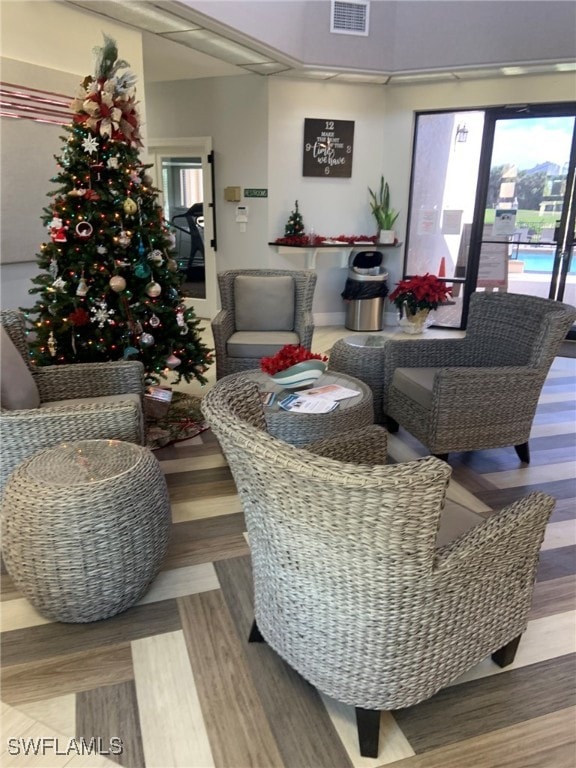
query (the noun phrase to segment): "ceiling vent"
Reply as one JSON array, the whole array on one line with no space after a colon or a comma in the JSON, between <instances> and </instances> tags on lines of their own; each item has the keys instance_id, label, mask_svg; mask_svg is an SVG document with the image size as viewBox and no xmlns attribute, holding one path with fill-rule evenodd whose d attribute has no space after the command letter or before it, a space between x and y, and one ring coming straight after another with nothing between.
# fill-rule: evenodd
<instances>
[{"instance_id":1,"label":"ceiling vent","mask_svg":"<svg viewBox=\"0 0 576 768\"><path fill-rule=\"evenodd\" d=\"M369 0L332 0L331 15L331 26L330 31L333 33L367 36L369 24Z\"/></svg>"}]
</instances>

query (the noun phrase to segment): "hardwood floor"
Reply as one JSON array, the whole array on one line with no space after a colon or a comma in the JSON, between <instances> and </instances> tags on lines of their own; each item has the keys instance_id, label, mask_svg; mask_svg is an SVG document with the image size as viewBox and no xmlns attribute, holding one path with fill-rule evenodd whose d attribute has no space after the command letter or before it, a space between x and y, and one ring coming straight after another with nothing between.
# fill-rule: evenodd
<instances>
[{"instance_id":1,"label":"hardwood floor","mask_svg":"<svg viewBox=\"0 0 576 768\"><path fill-rule=\"evenodd\" d=\"M558 500L543 544L530 622L512 666L501 669L487 659L428 701L381 717L380 757L373 759L359 757L353 709L317 693L264 644L248 645L246 641L252 619L250 560L242 513L228 467L211 432L155 452L165 471L172 504L173 532L163 569L140 604L109 620L82 625L52 623L37 614L3 571L1 589L1 681L2 719L1 766L126 766L132 768L378 768L576 768L576 420L576 359L556 359L541 396L531 440L531 465L521 466L513 448L452 455L451 497L468 499L483 515L537 488L553 494ZM390 450L395 461L425 454L423 447L402 429L390 439ZM325 352L346 330L319 328L314 348ZM82 737L88 746L94 736L102 754L79 754ZM115 737L123 742L121 754L114 754ZM35 744L40 754L22 754Z\"/></svg>"}]
</instances>

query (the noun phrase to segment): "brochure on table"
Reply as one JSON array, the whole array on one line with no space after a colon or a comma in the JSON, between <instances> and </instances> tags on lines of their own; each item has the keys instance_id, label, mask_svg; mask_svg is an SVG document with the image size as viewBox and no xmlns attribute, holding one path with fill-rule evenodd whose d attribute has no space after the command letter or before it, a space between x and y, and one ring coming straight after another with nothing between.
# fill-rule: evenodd
<instances>
[{"instance_id":1,"label":"brochure on table","mask_svg":"<svg viewBox=\"0 0 576 768\"><path fill-rule=\"evenodd\" d=\"M336 384L328 384L306 390L303 396L310 397L321 397L336 401L346 399L357 396L361 394L359 391Z\"/></svg>"},{"instance_id":2,"label":"brochure on table","mask_svg":"<svg viewBox=\"0 0 576 768\"><path fill-rule=\"evenodd\" d=\"M297 413L314 414L327 413L338 407L338 401L330 400L317 396L310 397L293 393L278 401L278 405L284 410Z\"/></svg>"},{"instance_id":3,"label":"brochure on table","mask_svg":"<svg viewBox=\"0 0 576 768\"><path fill-rule=\"evenodd\" d=\"M285 396L280 396L278 400L278 405L283 409L289 411L303 413L328 413L338 407L340 401L361 395L358 391L335 384L329 384L309 389L300 394L296 393L290 393Z\"/></svg>"}]
</instances>

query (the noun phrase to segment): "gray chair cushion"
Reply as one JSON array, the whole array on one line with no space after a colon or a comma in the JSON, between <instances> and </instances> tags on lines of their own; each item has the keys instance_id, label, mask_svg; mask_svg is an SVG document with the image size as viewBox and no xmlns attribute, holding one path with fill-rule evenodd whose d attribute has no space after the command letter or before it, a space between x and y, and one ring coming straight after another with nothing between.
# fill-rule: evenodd
<instances>
[{"instance_id":1,"label":"gray chair cushion","mask_svg":"<svg viewBox=\"0 0 576 768\"><path fill-rule=\"evenodd\" d=\"M38 408L40 404L40 395L33 377L25 362L5 329L1 326L0 331L1 375L1 407L7 410L22 410Z\"/></svg>"},{"instance_id":2,"label":"gray chair cushion","mask_svg":"<svg viewBox=\"0 0 576 768\"><path fill-rule=\"evenodd\" d=\"M450 543L464 533L482 523L484 519L482 516L451 500L447 499L441 514L439 528L436 542L437 546L443 546Z\"/></svg>"},{"instance_id":3,"label":"gray chair cushion","mask_svg":"<svg viewBox=\"0 0 576 768\"><path fill-rule=\"evenodd\" d=\"M396 368L393 375L392 386L395 387L425 408L431 408L434 377L439 368L417 368Z\"/></svg>"},{"instance_id":4,"label":"gray chair cushion","mask_svg":"<svg viewBox=\"0 0 576 768\"><path fill-rule=\"evenodd\" d=\"M238 358L258 358L275 354L278 351L286 344L299 344L299 337L297 333L291 332L253 332L244 331L235 333L228 339L226 347L229 357Z\"/></svg>"},{"instance_id":5,"label":"gray chair cushion","mask_svg":"<svg viewBox=\"0 0 576 768\"><path fill-rule=\"evenodd\" d=\"M235 326L237 331L290 331L294 330L295 289L293 277L287 276L265 276L237 275L234 282Z\"/></svg>"}]
</instances>

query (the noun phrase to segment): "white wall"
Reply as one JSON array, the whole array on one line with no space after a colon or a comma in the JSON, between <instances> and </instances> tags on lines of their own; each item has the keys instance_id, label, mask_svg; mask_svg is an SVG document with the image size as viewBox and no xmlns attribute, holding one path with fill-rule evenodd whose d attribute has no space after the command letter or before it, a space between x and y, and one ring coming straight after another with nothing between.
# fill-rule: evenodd
<instances>
[{"instance_id":1,"label":"white wall","mask_svg":"<svg viewBox=\"0 0 576 768\"><path fill-rule=\"evenodd\" d=\"M385 96L380 86L285 80L270 79L269 134L268 149L270 200L268 238L270 242L284 235L284 227L297 199L306 230L313 228L316 234L329 237L376 234L376 225L369 208L368 186L377 187L382 173L387 173L384 161L385 128L383 119ZM307 177L302 176L304 118L354 121L354 140L351 178ZM344 304L341 295L348 271L340 266L339 254L319 251L317 262L318 279L313 310L318 324L338 323L343 321ZM271 263L278 268L303 268L304 255L281 255L272 247ZM393 205L397 199L392 187Z\"/></svg>"},{"instance_id":2,"label":"white wall","mask_svg":"<svg viewBox=\"0 0 576 768\"><path fill-rule=\"evenodd\" d=\"M255 188L268 188L267 146L268 142L268 79L255 75L240 76L149 84L146 89L148 109L148 132L150 137L161 139L212 136L215 159L215 191L218 247L216 258L218 270L267 266L268 250L266 243L268 223L268 199L253 199L242 201L249 205L249 220L244 233L235 221L236 203L224 202L224 188L228 186Z\"/></svg>"},{"instance_id":3,"label":"white wall","mask_svg":"<svg viewBox=\"0 0 576 768\"><path fill-rule=\"evenodd\" d=\"M2 138L2 172L0 178L0 207L3 225L0 235L0 259L3 264L33 260L41 242L46 239L46 231L40 218L44 207L49 205L48 191L58 188L49 181L58 171L54 156L62 153L62 126L21 119L3 118L1 122ZM26 84L50 92L70 96L74 94L78 81L78 76L17 61L1 58L2 81L15 84Z\"/></svg>"},{"instance_id":4,"label":"white wall","mask_svg":"<svg viewBox=\"0 0 576 768\"><path fill-rule=\"evenodd\" d=\"M103 17L95 21L94 15L83 11L76 7L48 0L3 0L0 5L1 32L0 37L2 52L4 57L80 75L82 77L93 72L92 48L102 45L103 31L117 41L121 57L128 61L132 70L141 82L143 77L143 66L141 33Z\"/></svg>"},{"instance_id":5,"label":"white wall","mask_svg":"<svg viewBox=\"0 0 576 768\"><path fill-rule=\"evenodd\" d=\"M375 224L369 212L367 185L376 186L384 169L382 163L385 132L383 125L383 91L379 86L332 84L248 76L147 85L149 136L163 139L199 135L212 135L215 152L217 225L218 237L217 268L303 268L304 255L284 256L267 243L284 234L284 227L297 199L307 228L313 227L318 235L375 234ZM303 134L305 117L355 121L353 175L350 179L302 177ZM314 309L318 322L340 322L343 317L342 293L346 276L335 253L323 253L320 259ZM268 188L268 199L248 198L241 201L249 207L249 221L244 234L235 221L235 204L224 202L223 191L226 186Z\"/></svg>"}]
</instances>

